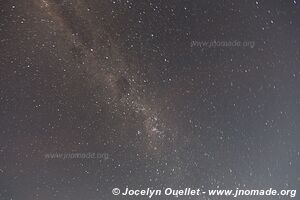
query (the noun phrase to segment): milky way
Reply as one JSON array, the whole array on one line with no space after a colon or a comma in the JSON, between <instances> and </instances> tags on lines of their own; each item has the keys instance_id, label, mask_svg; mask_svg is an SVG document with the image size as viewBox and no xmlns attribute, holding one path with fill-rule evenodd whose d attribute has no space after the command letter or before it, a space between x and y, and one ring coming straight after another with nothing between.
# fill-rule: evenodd
<instances>
[{"instance_id":1,"label":"milky way","mask_svg":"<svg viewBox=\"0 0 300 200\"><path fill-rule=\"evenodd\" d=\"M138 76L133 76L130 72L126 71L128 67L121 55L117 46L107 33L103 30L99 33L93 27L92 21L90 20L91 16L87 13L88 7L80 1L72 1L72 3L65 1L57 1L37 0L34 2L45 13L47 18L51 21L53 30L64 37L67 44L77 57L81 53L80 66L84 68L88 76L91 87L98 87L99 90L104 88L106 93L104 97L100 95L98 98L105 98L106 103L110 105L116 112L120 112L118 109L119 106L125 106L128 110L136 113L144 119L141 121L145 133L146 142L149 147L149 150L158 150L163 143L167 129L168 129L165 123L160 117L157 108L149 106L141 97L136 86L140 81ZM103 64L103 60L97 56L98 52L97 46L93 44L97 43L97 34L104 34L109 38L108 48L112 49L109 59L113 59L118 61L117 64L113 63L109 63L108 66ZM80 20L84 20L87 24L86 27L79 27L78 30L73 28L73 22L77 27ZM68 21L68 17L72 17L72 20ZM130 70L139 70L136 67ZM71 11L71 14L65 14ZM97 27L98 29L102 29L102 27Z\"/></svg>"},{"instance_id":2,"label":"milky way","mask_svg":"<svg viewBox=\"0 0 300 200\"><path fill-rule=\"evenodd\" d=\"M0 200L84 200L149 199L148 197L114 195L112 189L117 188L124 192L126 187L131 189L198 188L202 191L213 189L296 189L300 189L300 133L300 77L300 28L299 1L199 1L143 0L139 1L125 0L17 0L3 2L1 8L0 45ZM223 196L211 196L203 193L199 196L184 196L180 197L158 196L154 199L227 199ZM238 199L252 199L250 196L242 196ZM278 199L292 199L280 195ZM253 199L266 199L262 196Z\"/></svg>"}]
</instances>

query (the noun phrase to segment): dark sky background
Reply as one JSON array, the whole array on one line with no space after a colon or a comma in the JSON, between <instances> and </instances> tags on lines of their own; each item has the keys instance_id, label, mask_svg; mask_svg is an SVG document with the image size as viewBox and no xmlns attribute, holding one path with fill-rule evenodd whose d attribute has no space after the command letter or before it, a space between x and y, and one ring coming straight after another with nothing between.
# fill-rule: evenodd
<instances>
[{"instance_id":1,"label":"dark sky background","mask_svg":"<svg viewBox=\"0 0 300 200\"><path fill-rule=\"evenodd\" d=\"M80 0L1 0L0 35L0 200L84 200L143 199L149 198L113 196L111 190L116 187L123 190L127 187L138 189L150 187L161 189L165 187L181 188L190 187L208 189L222 188L227 189L243 188L248 189L300 189L300 5L300 1L286 0L253 1L247 0L182 1L166 0L157 1L147 0L136 1ZM53 153L88 153L108 153L108 159L49 159L44 156ZM221 46L209 47L191 46L192 42L215 41L254 42L254 47L244 46L227 47ZM227 199L223 197L200 196L189 199ZM238 199L269 199L265 197L242 197ZM163 195L154 199L168 199Z\"/></svg>"}]
</instances>

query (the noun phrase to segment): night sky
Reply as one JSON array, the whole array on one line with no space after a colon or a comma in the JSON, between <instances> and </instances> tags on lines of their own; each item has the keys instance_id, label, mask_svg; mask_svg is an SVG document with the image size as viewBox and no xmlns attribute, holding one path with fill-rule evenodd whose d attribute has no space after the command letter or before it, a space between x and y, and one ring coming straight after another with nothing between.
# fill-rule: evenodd
<instances>
[{"instance_id":1,"label":"night sky","mask_svg":"<svg viewBox=\"0 0 300 200\"><path fill-rule=\"evenodd\" d=\"M174 188L231 189L239 188L252 189L300 189L300 1L296 0L231 0L189 0L136 0L1 0L0 33L0 200L87 200L150 199L146 197L113 196L112 188L120 188L123 192L126 187L134 189L154 188L159 189L170 187ZM90 152L108 156L95 159L82 158L72 159L48 158L49 154L89 153ZM171 198L160 196L152 199L175 199L224 200L232 198L204 196ZM289 197L241 197L235 199L292 199ZM236 41L253 45L225 46L220 43ZM202 42L219 42L214 46L201 46Z\"/></svg>"}]
</instances>

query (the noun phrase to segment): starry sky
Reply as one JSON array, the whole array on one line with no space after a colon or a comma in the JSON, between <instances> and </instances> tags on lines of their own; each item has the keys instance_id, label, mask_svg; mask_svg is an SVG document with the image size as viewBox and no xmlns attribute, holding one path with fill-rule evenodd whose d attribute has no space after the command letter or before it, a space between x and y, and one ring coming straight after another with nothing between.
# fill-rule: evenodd
<instances>
[{"instance_id":1,"label":"starry sky","mask_svg":"<svg viewBox=\"0 0 300 200\"><path fill-rule=\"evenodd\" d=\"M116 187L123 188L127 187L134 188L193 187L207 189L259 188L300 189L300 0L231 0L197 0L138 0L2 0L0 20L0 200L101 200L128 199L128 197L113 196L111 190ZM108 154L108 159L49 159L44 156L53 153L84 153L89 152ZM213 41L226 42L231 41L252 42L253 46L208 46L190 45ZM224 199L224 197L183 197L178 199ZM262 197L250 199L266 199Z\"/></svg>"}]
</instances>

